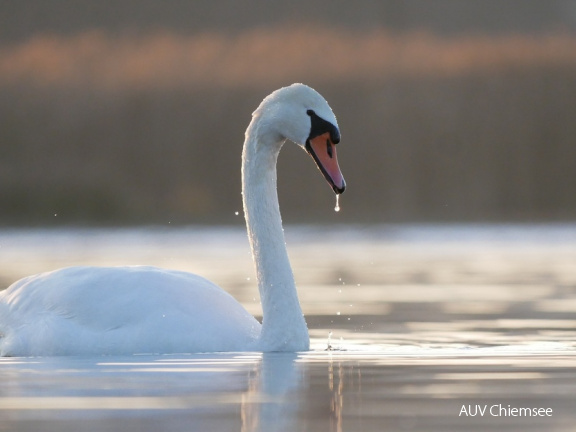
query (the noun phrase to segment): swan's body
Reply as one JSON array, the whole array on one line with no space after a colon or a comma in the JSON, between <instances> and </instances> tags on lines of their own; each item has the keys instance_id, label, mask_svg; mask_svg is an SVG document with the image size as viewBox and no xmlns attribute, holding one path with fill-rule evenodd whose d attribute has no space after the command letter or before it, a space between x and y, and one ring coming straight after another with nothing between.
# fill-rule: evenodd
<instances>
[{"instance_id":1,"label":"swan's body","mask_svg":"<svg viewBox=\"0 0 576 432\"><path fill-rule=\"evenodd\" d=\"M313 157L336 193L344 192L345 184L337 164L335 144L340 140L335 117L325 100L310 88L299 83L276 91L266 98L255 112L246 133L242 161L242 181L244 209L249 238L256 267L263 312L262 325L227 293L209 281L194 274L151 267L73 267L28 277L16 282L0 294L0 356L78 355L236 351L300 351L309 349L308 330L301 310L285 245L276 190L276 159L285 140L289 139L303 146Z\"/></svg>"}]
</instances>

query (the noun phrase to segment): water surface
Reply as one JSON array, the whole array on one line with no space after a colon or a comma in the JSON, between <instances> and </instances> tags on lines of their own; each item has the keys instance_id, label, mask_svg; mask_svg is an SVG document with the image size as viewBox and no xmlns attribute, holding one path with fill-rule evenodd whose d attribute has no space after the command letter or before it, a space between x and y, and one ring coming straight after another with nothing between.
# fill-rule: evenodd
<instances>
[{"instance_id":1,"label":"water surface","mask_svg":"<svg viewBox=\"0 0 576 432\"><path fill-rule=\"evenodd\" d=\"M534 226L480 226L286 227L288 246L312 340L312 351L294 354L233 353L217 354L142 355L125 357L58 358L0 358L0 431L69 431L84 430L162 431L199 430L224 431L364 431L535 430L569 431L576 425L576 350L576 225ZM70 265L150 264L201 273L229 291L257 316L261 313L246 237L242 228L147 229L109 230L0 230L0 278L3 287L23 276ZM513 408L547 408L550 415L513 416Z\"/></svg>"}]
</instances>

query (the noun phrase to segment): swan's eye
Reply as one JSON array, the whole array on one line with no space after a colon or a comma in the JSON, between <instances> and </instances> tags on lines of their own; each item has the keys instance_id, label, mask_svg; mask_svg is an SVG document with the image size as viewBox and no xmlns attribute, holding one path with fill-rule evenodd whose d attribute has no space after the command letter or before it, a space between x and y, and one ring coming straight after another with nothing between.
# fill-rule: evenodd
<instances>
[{"instance_id":1,"label":"swan's eye","mask_svg":"<svg viewBox=\"0 0 576 432\"><path fill-rule=\"evenodd\" d=\"M311 127L309 137L310 140L321 135L328 133L332 144L338 144L340 141L340 134L337 128L330 122L325 120L317 115L314 110L308 108L307 113L311 119Z\"/></svg>"}]
</instances>

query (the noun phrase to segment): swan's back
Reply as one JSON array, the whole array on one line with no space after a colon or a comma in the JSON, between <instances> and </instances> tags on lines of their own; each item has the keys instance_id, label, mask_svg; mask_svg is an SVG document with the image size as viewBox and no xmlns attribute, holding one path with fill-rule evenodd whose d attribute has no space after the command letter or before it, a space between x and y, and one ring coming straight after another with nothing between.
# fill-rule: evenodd
<instances>
[{"instance_id":1,"label":"swan's back","mask_svg":"<svg viewBox=\"0 0 576 432\"><path fill-rule=\"evenodd\" d=\"M213 351L244 351L252 348L260 333L260 325L232 296L202 277L188 273L151 267L136 266L107 268L99 267L71 267L22 279L0 294L0 355L25 356L40 355L158 353Z\"/></svg>"}]
</instances>

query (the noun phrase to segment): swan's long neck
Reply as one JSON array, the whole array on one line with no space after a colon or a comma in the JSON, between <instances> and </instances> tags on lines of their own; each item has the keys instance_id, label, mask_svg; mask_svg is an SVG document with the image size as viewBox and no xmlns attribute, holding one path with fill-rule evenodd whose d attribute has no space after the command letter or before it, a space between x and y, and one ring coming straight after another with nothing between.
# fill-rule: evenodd
<instances>
[{"instance_id":1,"label":"swan's long neck","mask_svg":"<svg viewBox=\"0 0 576 432\"><path fill-rule=\"evenodd\" d=\"M249 239L256 268L263 313L262 329L258 349L266 351L295 351L306 350L310 347L308 332L299 302L286 248L276 188L276 167L277 157L284 141L282 137L270 132L265 121L259 116L255 116L247 130L242 157L242 175L243 203Z\"/></svg>"}]
</instances>

